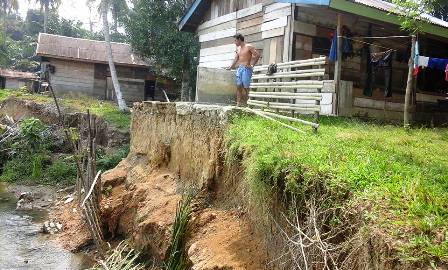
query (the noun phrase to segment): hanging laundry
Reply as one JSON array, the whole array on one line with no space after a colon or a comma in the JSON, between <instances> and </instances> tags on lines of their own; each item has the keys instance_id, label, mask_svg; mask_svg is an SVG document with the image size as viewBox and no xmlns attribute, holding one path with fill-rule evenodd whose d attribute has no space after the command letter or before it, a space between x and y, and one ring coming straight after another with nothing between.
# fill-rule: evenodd
<instances>
[{"instance_id":1,"label":"hanging laundry","mask_svg":"<svg viewBox=\"0 0 448 270\"><path fill-rule=\"evenodd\" d=\"M384 92L385 97L392 97L392 66L393 54L394 50L387 50L389 51L378 53L374 53L370 54L370 59L367 60L370 64L370 68L369 65L367 69L368 74L366 82L366 86L363 93L367 96L372 96L374 84L375 84L375 73L381 70L384 72L384 77L385 81Z\"/></svg>"},{"instance_id":2,"label":"hanging laundry","mask_svg":"<svg viewBox=\"0 0 448 270\"><path fill-rule=\"evenodd\" d=\"M447 81L448 83L448 65L447 63L445 70L445 81Z\"/></svg>"},{"instance_id":3,"label":"hanging laundry","mask_svg":"<svg viewBox=\"0 0 448 270\"><path fill-rule=\"evenodd\" d=\"M351 36L352 35L349 29L345 26L343 26L342 29L342 59L346 60L345 59L352 56L353 54L353 45L351 40L347 38ZM333 62L337 60L337 46L338 41L337 37L337 33L336 30L333 34L331 46L329 56L329 60Z\"/></svg>"},{"instance_id":4,"label":"hanging laundry","mask_svg":"<svg viewBox=\"0 0 448 270\"><path fill-rule=\"evenodd\" d=\"M424 68L428 67L429 59L429 57L421 56L419 56L419 67L424 67Z\"/></svg>"},{"instance_id":5,"label":"hanging laundry","mask_svg":"<svg viewBox=\"0 0 448 270\"><path fill-rule=\"evenodd\" d=\"M353 54L353 47L352 40L350 39L352 36L352 34L350 30L347 26L344 25L341 30L341 33L343 37L342 50L342 58L345 59L352 56Z\"/></svg>"},{"instance_id":6,"label":"hanging laundry","mask_svg":"<svg viewBox=\"0 0 448 270\"><path fill-rule=\"evenodd\" d=\"M419 44L416 40L415 47L413 58L413 63L414 61L413 68L413 75L416 76L418 75L419 69Z\"/></svg>"},{"instance_id":7,"label":"hanging laundry","mask_svg":"<svg viewBox=\"0 0 448 270\"><path fill-rule=\"evenodd\" d=\"M329 61L334 62L337 60L337 35L336 30L333 34L331 46L330 51L329 57Z\"/></svg>"},{"instance_id":8,"label":"hanging laundry","mask_svg":"<svg viewBox=\"0 0 448 270\"><path fill-rule=\"evenodd\" d=\"M430 57L428 63L428 68L430 68L440 70L445 70L446 66L447 64L448 66L448 59L436 58L434 58Z\"/></svg>"}]
</instances>

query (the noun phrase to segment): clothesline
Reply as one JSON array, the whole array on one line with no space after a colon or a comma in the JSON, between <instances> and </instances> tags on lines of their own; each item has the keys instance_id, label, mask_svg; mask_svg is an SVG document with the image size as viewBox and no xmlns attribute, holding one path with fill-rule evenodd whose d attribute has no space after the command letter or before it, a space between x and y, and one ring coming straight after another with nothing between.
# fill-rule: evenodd
<instances>
[{"instance_id":1,"label":"clothesline","mask_svg":"<svg viewBox=\"0 0 448 270\"><path fill-rule=\"evenodd\" d=\"M411 38L411 36L378 36L374 37L358 36L359 37L354 37L352 38L363 39L383 39L400 38ZM337 36L340 37L346 37L344 36Z\"/></svg>"},{"instance_id":2,"label":"clothesline","mask_svg":"<svg viewBox=\"0 0 448 270\"><path fill-rule=\"evenodd\" d=\"M382 46L367 42L355 39L350 38L343 36L339 36L356 42L357 42L365 44L374 46L380 48L386 49L388 50L392 50L396 51L396 49L391 48Z\"/></svg>"}]
</instances>

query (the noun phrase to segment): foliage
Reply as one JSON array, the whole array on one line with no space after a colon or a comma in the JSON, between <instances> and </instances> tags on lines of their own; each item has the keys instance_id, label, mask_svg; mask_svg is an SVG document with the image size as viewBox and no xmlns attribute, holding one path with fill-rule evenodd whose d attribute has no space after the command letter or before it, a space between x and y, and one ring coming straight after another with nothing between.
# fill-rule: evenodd
<instances>
[{"instance_id":1,"label":"foliage","mask_svg":"<svg viewBox=\"0 0 448 270\"><path fill-rule=\"evenodd\" d=\"M134 249L130 249L128 244L123 241L117 247L111 251L105 261L101 260L97 267L87 269L90 270L100 270L104 269L109 270L144 270L145 267L136 261L139 257L140 253L134 251Z\"/></svg>"},{"instance_id":2,"label":"foliage","mask_svg":"<svg viewBox=\"0 0 448 270\"><path fill-rule=\"evenodd\" d=\"M43 32L44 17L42 11L38 10L30 9L24 21L18 14L10 14L5 16L4 20L6 35L0 34L0 44L4 44L0 48L0 67L6 67L10 69L36 72L39 68L38 58L34 55L37 44L37 39L39 32ZM79 38L85 38L98 40L102 39L102 33L93 33L83 28L81 21L69 20L61 17L54 11L50 11L48 19L48 26L47 33Z\"/></svg>"},{"instance_id":3,"label":"foliage","mask_svg":"<svg viewBox=\"0 0 448 270\"><path fill-rule=\"evenodd\" d=\"M61 159L55 161L51 161L49 148L50 148L52 139L51 134L48 129L39 119L33 118L25 119L20 122L18 136L12 140L0 145L0 151L4 160L0 164L2 166L0 178L0 181L15 182L25 182L29 181L41 183L60 183L64 184L74 182L76 175L75 163L73 158Z\"/></svg>"},{"instance_id":4,"label":"foliage","mask_svg":"<svg viewBox=\"0 0 448 270\"><path fill-rule=\"evenodd\" d=\"M116 167L121 160L124 158L128 155L129 151L129 144L126 144L114 152L110 154L106 154L102 151L98 150L97 153L97 169L102 171L104 172L111 169Z\"/></svg>"},{"instance_id":5,"label":"foliage","mask_svg":"<svg viewBox=\"0 0 448 270\"><path fill-rule=\"evenodd\" d=\"M184 247L188 224L192 210L191 207L191 203L197 193L192 189L185 191L182 197L177 206L176 210L176 214L172 230L171 242L169 250L163 266L163 270L184 270L189 269L187 261L185 257L184 251Z\"/></svg>"},{"instance_id":6,"label":"foliage","mask_svg":"<svg viewBox=\"0 0 448 270\"><path fill-rule=\"evenodd\" d=\"M63 160L57 160L50 164L45 170L44 174L46 183L74 183L77 175L77 170L75 162L72 156Z\"/></svg>"},{"instance_id":7,"label":"foliage","mask_svg":"<svg viewBox=\"0 0 448 270\"><path fill-rule=\"evenodd\" d=\"M391 0L397 7L396 11L399 15L402 30L412 33L417 33L422 31L422 21L426 20L421 16L424 14L431 14L439 18L444 19L448 19L448 3L444 0L403 0Z\"/></svg>"},{"instance_id":8,"label":"foliage","mask_svg":"<svg viewBox=\"0 0 448 270\"><path fill-rule=\"evenodd\" d=\"M350 202L368 206L364 215L368 224L382 229L388 237L395 237L397 248L400 252L402 261L408 258L425 262L438 261L448 262L448 240L444 237L440 238L448 228L448 158L446 151L448 144L448 129L416 129L407 131L395 126L385 126L338 118L323 118L317 136L311 133L303 134L294 132L267 121L249 116L236 116L226 134L227 156L229 161L241 158L245 169L245 178L253 196L263 205L270 192L280 192L285 200L291 196L300 198L309 194L316 182L322 182L328 191L334 194L351 191L335 198L346 198L337 204L346 205Z\"/></svg>"},{"instance_id":9,"label":"foliage","mask_svg":"<svg viewBox=\"0 0 448 270\"><path fill-rule=\"evenodd\" d=\"M193 33L179 32L177 25L177 21L183 14L188 5L188 0L170 0L166 1L150 0L132 0L133 7L124 23L127 35L132 48L140 55L153 61L155 68L158 68L160 74L167 72L173 78L180 80L184 70L191 72L191 78L195 78L194 74L197 64L195 58L198 54L199 46L198 40Z\"/></svg>"}]
</instances>

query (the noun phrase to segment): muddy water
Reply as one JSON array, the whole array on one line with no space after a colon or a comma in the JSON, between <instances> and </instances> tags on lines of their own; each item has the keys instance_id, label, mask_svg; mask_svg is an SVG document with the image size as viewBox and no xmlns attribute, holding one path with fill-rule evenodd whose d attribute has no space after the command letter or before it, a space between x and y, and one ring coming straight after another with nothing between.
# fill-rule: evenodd
<instances>
[{"instance_id":1,"label":"muddy water","mask_svg":"<svg viewBox=\"0 0 448 270\"><path fill-rule=\"evenodd\" d=\"M16 211L15 208L17 200L13 194L5 191L5 186L0 183L0 269L5 270L28 269L38 270L42 269L49 270L74 270L89 268L93 262L84 254L74 254L61 248L55 243L50 241L43 235L39 233L41 227L41 223L45 220L47 213L45 210Z\"/></svg>"}]
</instances>

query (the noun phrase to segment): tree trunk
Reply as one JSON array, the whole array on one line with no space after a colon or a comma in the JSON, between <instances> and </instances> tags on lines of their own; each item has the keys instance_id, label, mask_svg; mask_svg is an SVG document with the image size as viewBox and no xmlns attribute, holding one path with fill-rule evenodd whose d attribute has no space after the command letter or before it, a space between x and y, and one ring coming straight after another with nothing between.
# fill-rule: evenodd
<instances>
[{"instance_id":1,"label":"tree trunk","mask_svg":"<svg viewBox=\"0 0 448 270\"><path fill-rule=\"evenodd\" d=\"M44 30L43 28L44 33L47 33L48 24L49 10L49 3L47 3L49 2L45 3L44 8L44 26L43 24Z\"/></svg>"},{"instance_id":2,"label":"tree trunk","mask_svg":"<svg viewBox=\"0 0 448 270\"><path fill-rule=\"evenodd\" d=\"M187 102L192 100L189 98L191 97L190 90L190 75L189 71L188 58L186 54L184 57L183 70L182 75L181 94L181 101Z\"/></svg>"},{"instance_id":3,"label":"tree trunk","mask_svg":"<svg viewBox=\"0 0 448 270\"><path fill-rule=\"evenodd\" d=\"M109 28L107 17L107 5L106 1L103 0L101 4L102 15L103 21L103 30L105 38L106 47L106 51L108 59L109 67L114 88L118 104L120 111L128 111L128 107L123 99L122 94L119 83L115 67L113 60L113 56L112 51L110 39Z\"/></svg>"},{"instance_id":4,"label":"tree trunk","mask_svg":"<svg viewBox=\"0 0 448 270\"><path fill-rule=\"evenodd\" d=\"M416 38L413 34L412 39L412 44L411 55L409 59L408 66L408 74L406 90L405 94L404 115L404 127L409 129L410 125L410 105L413 86L413 72L414 60L415 48Z\"/></svg>"}]
</instances>

